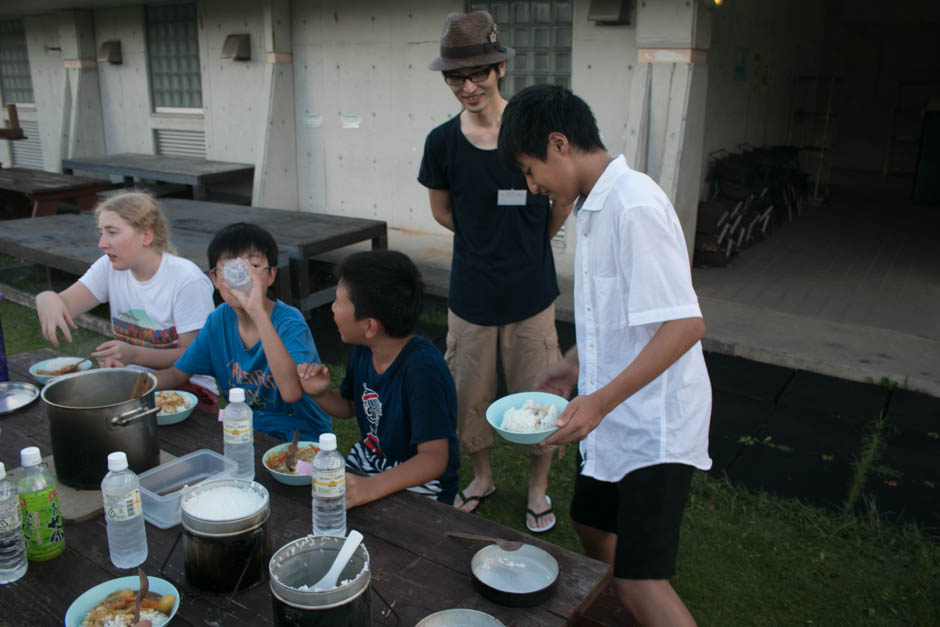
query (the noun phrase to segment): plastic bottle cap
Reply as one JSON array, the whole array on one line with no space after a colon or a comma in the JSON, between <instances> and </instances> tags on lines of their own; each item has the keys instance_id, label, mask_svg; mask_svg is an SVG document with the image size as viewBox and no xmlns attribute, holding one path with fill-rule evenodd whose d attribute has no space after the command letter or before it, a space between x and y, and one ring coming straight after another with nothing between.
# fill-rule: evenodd
<instances>
[{"instance_id":1,"label":"plastic bottle cap","mask_svg":"<svg viewBox=\"0 0 940 627\"><path fill-rule=\"evenodd\" d=\"M324 433L320 435L318 449L325 451L331 451L336 450L337 446L336 436L332 433Z\"/></svg>"},{"instance_id":2,"label":"plastic bottle cap","mask_svg":"<svg viewBox=\"0 0 940 627\"><path fill-rule=\"evenodd\" d=\"M126 469L129 466L125 452L117 451L109 454L107 458L109 471L119 472Z\"/></svg>"},{"instance_id":3,"label":"plastic bottle cap","mask_svg":"<svg viewBox=\"0 0 940 627\"><path fill-rule=\"evenodd\" d=\"M2 480L5 478L6 474L5 470L5 466L3 462L0 462L0 480Z\"/></svg>"},{"instance_id":4,"label":"plastic bottle cap","mask_svg":"<svg viewBox=\"0 0 940 627\"><path fill-rule=\"evenodd\" d=\"M229 402L234 403L243 403L245 400L245 394L244 389L240 388L232 388L229 392Z\"/></svg>"},{"instance_id":5,"label":"plastic bottle cap","mask_svg":"<svg viewBox=\"0 0 940 627\"><path fill-rule=\"evenodd\" d=\"M38 447L26 447L20 451L21 466L26 467L31 467L40 464L42 460L41 454Z\"/></svg>"}]
</instances>

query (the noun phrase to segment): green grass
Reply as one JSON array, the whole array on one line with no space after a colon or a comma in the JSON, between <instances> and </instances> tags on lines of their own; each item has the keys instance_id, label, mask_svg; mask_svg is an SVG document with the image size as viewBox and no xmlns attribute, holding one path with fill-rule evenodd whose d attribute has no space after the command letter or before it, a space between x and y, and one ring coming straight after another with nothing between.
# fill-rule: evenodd
<instances>
[{"instance_id":1,"label":"green grass","mask_svg":"<svg viewBox=\"0 0 940 627\"><path fill-rule=\"evenodd\" d=\"M915 527L896 525L881 518L874 503L869 503L867 516L810 507L790 500L754 493L723 480L696 473L683 523L676 578L672 582L701 626L751 625L940 625L940 545L936 538L924 535ZM497 491L477 511L483 516L523 532L529 460L516 447L498 438L491 453ZM541 538L572 550L581 551L568 517L575 462L574 445L569 445L564 458L553 463L549 490L558 519L556 527ZM0 301L0 311L9 355L48 346L39 331L34 310ZM865 443L856 468L856 484L861 486L865 474L884 472L878 462L878 425ZM343 450L360 437L354 420L334 420L334 427ZM69 354L83 354L103 338L79 329L75 343L64 347ZM468 457L462 456L461 486L469 481L473 470ZM344 373L342 365L330 367L336 385Z\"/></svg>"},{"instance_id":2,"label":"green grass","mask_svg":"<svg viewBox=\"0 0 940 627\"><path fill-rule=\"evenodd\" d=\"M41 348L55 348L42 336L35 310L2 299L0 303L0 322L3 326L3 331L6 349L8 355L35 350ZM99 344L109 339L99 334L81 328L71 330L72 343L66 342L60 333L60 345L57 350L61 353L66 355L87 357Z\"/></svg>"}]
</instances>

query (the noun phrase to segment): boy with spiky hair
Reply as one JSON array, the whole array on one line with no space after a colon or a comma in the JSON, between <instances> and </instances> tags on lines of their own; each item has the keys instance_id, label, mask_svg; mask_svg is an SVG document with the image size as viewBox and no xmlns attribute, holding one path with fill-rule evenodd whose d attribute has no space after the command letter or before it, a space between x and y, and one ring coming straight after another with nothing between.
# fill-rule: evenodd
<instances>
[{"instance_id":1,"label":"boy with spiky hair","mask_svg":"<svg viewBox=\"0 0 940 627\"><path fill-rule=\"evenodd\" d=\"M451 504L456 493L459 452L456 436L456 388L443 358L431 342L413 332L423 303L423 284L419 271L407 256L397 251L374 251L352 254L337 269L338 285L331 311L343 342L355 345L340 387L330 390L330 375L326 367L318 364L300 364L297 369L305 392L337 418L356 417L362 438L352 448L346 460L346 504L348 509L405 489Z\"/></svg>"},{"instance_id":2,"label":"boy with spiky hair","mask_svg":"<svg viewBox=\"0 0 940 627\"><path fill-rule=\"evenodd\" d=\"M618 599L643 626L696 624L669 582L674 573L681 521L694 468L706 470L712 465L707 452L711 391L700 342L705 330L693 285L682 227L667 196L648 176L630 169L622 156L613 158L606 152L589 106L569 90L552 84L525 88L511 99L503 113L498 145L503 164L521 170L532 193L548 194L554 203L575 203L577 241L574 278L576 344L542 380L540 388L569 397L576 382L579 392L558 419L559 430L543 442L548 445L579 441L579 467L570 514L587 554L613 564Z\"/></svg>"}]
</instances>

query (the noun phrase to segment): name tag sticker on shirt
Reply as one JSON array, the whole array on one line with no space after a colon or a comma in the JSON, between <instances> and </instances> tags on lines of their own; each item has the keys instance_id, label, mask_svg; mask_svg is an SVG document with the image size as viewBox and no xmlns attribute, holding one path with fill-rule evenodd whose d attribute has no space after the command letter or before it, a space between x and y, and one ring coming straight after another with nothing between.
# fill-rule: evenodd
<instances>
[{"instance_id":1,"label":"name tag sticker on shirt","mask_svg":"<svg viewBox=\"0 0 940 627\"><path fill-rule=\"evenodd\" d=\"M522 206L526 204L526 190L504 189L500 189L498 192L498 205L503 206Z\"/></svg>"}]
</instances>

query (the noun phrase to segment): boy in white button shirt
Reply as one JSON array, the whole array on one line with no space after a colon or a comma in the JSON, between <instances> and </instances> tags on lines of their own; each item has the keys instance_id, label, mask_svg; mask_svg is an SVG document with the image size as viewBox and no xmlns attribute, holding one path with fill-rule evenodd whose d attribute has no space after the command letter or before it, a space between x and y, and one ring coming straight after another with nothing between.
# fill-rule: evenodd
<instances>
[{"instance_id":1,"label":"boy in white button shirt","mask_svg":"<svg viewBox=\"0 0 940 627\"><path fill-rule=\"evenodd\" d=\"M612 159L602 144L592 112L585 102L563 87L540 84L523 90L511 99L502 116L498 145L503 164L522 170L532 193L548 194L553 203L576 203L575 316L577 343L543 379L540 388L568 397L577 382L579 395L571 401L557 422L559 429L544 445L579 441L580 466L571 507L572 520L587 554L613 564L618 599L643 626L696 624L669 582L674 573L681 521L694 468L706 470L712 465L707 451L712 392L700 344L705 328L692 283L685 239L675 211L665 193L648 176L630 169L622 155Z\"/></svg>"}]
</instances>

